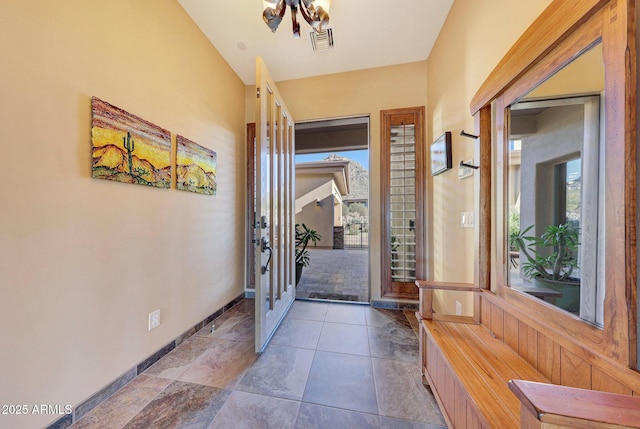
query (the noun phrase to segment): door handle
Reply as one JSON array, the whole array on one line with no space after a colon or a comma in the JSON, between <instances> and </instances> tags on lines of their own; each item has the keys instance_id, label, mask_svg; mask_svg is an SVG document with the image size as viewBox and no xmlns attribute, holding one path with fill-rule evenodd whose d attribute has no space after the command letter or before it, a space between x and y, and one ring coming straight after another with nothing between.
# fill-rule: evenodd
<instances>
[{"instance_id":1,"label":"door handle","mask_svg":"<svg viewBox=\"0 0 640 429\"><path fill-rule=\"evenodd\" d=\"M269 265L272 258L273 251L269 244L268 240L264 237L261 240L261 252L263 253L268 250L269 254L268 259L265 265L261 267L261 274L265 274L267 273L269 269Z\"/></svg>"}]
</instances>

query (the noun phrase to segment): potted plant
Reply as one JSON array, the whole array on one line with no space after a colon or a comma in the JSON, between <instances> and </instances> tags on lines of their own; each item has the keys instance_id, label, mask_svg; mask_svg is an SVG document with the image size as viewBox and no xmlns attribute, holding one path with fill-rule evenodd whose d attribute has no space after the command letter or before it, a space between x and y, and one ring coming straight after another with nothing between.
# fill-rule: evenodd
<instances>
[{"instance_id":1,"label":"potted plant","mask_svg":"<svg viewBox=\"0 0 640 429\"><path fill-rule=\"evenodd\" d=\"M579 229L574 223L566 223L559 225L551 225L547 227L539 238L527 235L534 225L532 225L520 232L511 234L510 241L512 246L518 249L526 261L522 264L522 270L525 276L530 279L535 287L548 288L562 293L562 297L557 300L556 305L566 310L574 313L579 311L580 297L580 280L571 276L578 267L577 260L579 241Z\"/></svg>"},{"instance_id":2,"label":"potted plant","mask_svg":"<svg viewBox=\"0 0 640 429\"><path fill-rule=\"evenodd\" d=\"M321 240L321 235L316 231L307 227L305 224L295 224L295 252L296 274L296 286L301 278L303 268L309 265L310 261L309 253L307 249L309 242L313 242L314 246Z\"/></svg>"}]
</instances>

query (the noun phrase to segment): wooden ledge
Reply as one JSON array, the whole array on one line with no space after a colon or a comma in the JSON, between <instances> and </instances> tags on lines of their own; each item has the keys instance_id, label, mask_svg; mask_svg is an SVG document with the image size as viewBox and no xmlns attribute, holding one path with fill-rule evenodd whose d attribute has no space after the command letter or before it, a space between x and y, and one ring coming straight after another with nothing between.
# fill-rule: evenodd
<instances>
[{"instance_id":1,"label":"wooden ledge","mask_svg":"<svg viewBox=\"0 0 640 429\"><path fill-rule=\"evenodd\" d=\"M443 318L444 315L436 315L433 311L433 304L434 290L456 291L471 292L480 292L481 289L472 284L466 283L444 282L440 282L420 280L416 280L415 283L419 290L420 309L421 319L428 320L455 321L460 321L464 323L469 323L468 318L464 318L457 320L452 319L450 316L445 316L448 318Z\"/></svg>"},{"instance_id":2,"label":"wooden ledge","mask_svg":"<svg viewBox=\"0 0 640 429\"><path fill-rule=\"evenodd\" d=\"M426 320L430 320L442 322L458 323L467 324L472 324L476 325L478 324L473 317L469 316L451 315L436 313L432 312L431 319L426 319L422 317L421 313L418 311L414 313L419 323L420 321Z\"/></svg>"},{"instance_id":3,"label":"wooden ledge","mask_svg":"<svg viewBox=\"0 0 640 429\"><path fill-rule=\"evenodd\" d=\"M467 283L443 282L428 281L422 280L416 280L415 283L417 287L421 289L440 290L463 291L468 291L472 292L479 291L482 290L473 284Z\"/></svg>"},{"instance_id":4,"label":"wooden ledge","mask_svg":"<svg viewBox=\"0 0 640 429\"><path fill-rule=\"evenodd\" d=\"M521 402L521 409L530 413L541 422L565 427L578 428L605 427L628 428L640 428L640 397L616 394L520 380L511 380L508 385L511 390Z\"/></svg>"}]
</instances>

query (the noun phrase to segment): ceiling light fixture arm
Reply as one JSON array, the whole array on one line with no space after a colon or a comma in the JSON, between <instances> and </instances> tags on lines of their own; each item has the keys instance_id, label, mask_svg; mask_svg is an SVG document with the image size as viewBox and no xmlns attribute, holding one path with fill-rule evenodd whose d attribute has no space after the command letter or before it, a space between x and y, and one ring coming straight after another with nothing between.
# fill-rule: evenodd
<instances>
[{"instance_id":1,"label":"ceiling light fixture arm","mask_svg":"<svg viewBox=\"0 0 640 429\"><path fill-rule=\"evenodd\" d=\"M297 12L299 8L302 15L306 22L317 32L321 32L328 26L329 20L329 16L328 9L330 4L328 0L322 2L318 0L263 0L264 6L263 15L263 19L272 32L275 32L280 24L285 14L287 7L291 8L291 14L294 38L300 38L300 25L297 19Z\"/></svg>"},{"instance_id":2,"label":"ceiling light fixture arm","mask_svg":"<svg viewBox=\"0 0 640 429\"><path fill-rule=\"evenodd\" d=\"M321 6L315 7L315 0L302 0L300 3L300 8L302 15L306 21L315 31L320 32L328 25L329 20L329 16L327 12Z\"/></svg>"},{"instance_id":3,"label":"ceiling light fixture arm","mask_svg":"<svg viewBox=\"0 0 640 429\"><path fill-rule=\"evenodd\" d=\"M271 31L275 33L286 12L287 4L284 0L278 0L276 4L275 3L275 8L267 6L263 12L263 20L271 30Z\"/></svg>"},{"instance_id":4,"label":"ceiling light fixture arm","mask_svg":"<svg viewBox=\"0 0 640 429\"><path fill-rule=\"evenodd\" d=\"M300 37L300 25L298 21L297 20L297 7L299 0L286 0L289 4L291 9L292 27L293 34L295 39L299 39Z\"/></svg>"}]
</instances>

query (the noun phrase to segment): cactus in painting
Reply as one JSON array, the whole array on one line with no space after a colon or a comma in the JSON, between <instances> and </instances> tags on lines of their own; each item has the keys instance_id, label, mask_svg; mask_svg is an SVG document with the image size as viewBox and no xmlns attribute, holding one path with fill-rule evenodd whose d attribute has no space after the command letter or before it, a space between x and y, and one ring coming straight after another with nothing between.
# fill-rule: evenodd
<instances>
[{"instance_id":1,"label":"cactus in painting","mask_svg":"<svg viewBox=\"0 0 640 429\"><path fill-rule=\"evenodd\" d=\"M133 171L132 152L134 151L135 145L134 140L131 136L130 132L127 132L127 136L123 138L123 145L126 150L127 150L128 158L129 172L132 177L133 175Z\"/></svg>"}]
</instances>

